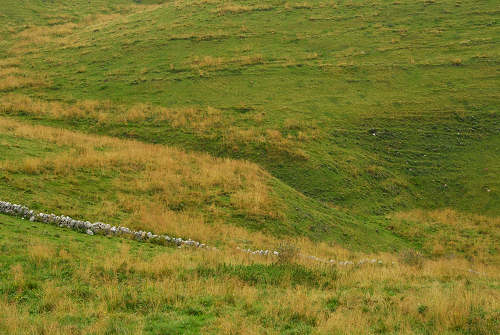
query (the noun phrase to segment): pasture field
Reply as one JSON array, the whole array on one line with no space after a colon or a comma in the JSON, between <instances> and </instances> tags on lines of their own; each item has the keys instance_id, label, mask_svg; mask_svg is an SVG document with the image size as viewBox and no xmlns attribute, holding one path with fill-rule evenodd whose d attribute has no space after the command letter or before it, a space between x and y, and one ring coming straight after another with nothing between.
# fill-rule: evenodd
<instances>
[{"instance_id":1,"label":"pasture field","mask_svg":"<svg viewBox=\"0 0 500 335\"><path fill-rule=\"evenodd\" d=\"M476 265L473 272L469 272L470 262L460 259L426 260L422 263L404 262L391 265L394 255L378 255L388 263L337 269L331 266L308 262L277 264L267 259L226 250L216 251L171 248L102 236L91 237L44 224L27 222L0 215L1 266L0 287L3 296L0 305L0 332L11 334L287 334L355 334L378 333L495 334L498 329L500 279L497 267ZM346 251L346 256L359 257Z\"/></svg>"},{"instance_id":2,"label":"pasture field","mask_svg":"<svg viewBox=\"0 0 500 335\"><path fill-rule=\"evenodd\" d=\"M0 199L42 211L192 239L217 247L217 251L153 245L107 236L86 236L57 227L0 215L0 333L17 334L495 334L500 332L500 53L499 5L493 0L240 1L200 0L0 0ZM290 251L291 257L264 257L242 253L236 247ZM298 254L355 262L348 266L332 265L305 259ZM383 259L382 264L356 264L364 259Z\"/></svg>"}]
</instances>

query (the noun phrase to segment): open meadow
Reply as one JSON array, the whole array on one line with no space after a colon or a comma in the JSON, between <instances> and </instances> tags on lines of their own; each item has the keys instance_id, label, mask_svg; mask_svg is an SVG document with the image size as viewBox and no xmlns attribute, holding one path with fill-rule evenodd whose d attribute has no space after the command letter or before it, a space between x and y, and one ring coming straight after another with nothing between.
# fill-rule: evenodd
<instances>
[{"instance_id":1,"label":"open meadow","mask_svg":"<svg viewBox=\"0 0 500 335\"><path fill-rule=\"evenodd\" d=\"M22 217L5 210L0 215L0 334L500 334L500 8L494 0L352 0L348 1L176 0L0 0L0 200L27 206L34 211L126 227L136 231L197 241L210 247L203 248L141 236L132 237L96 230L66 229L29 215Z\"/></svg>"}]
</instances>

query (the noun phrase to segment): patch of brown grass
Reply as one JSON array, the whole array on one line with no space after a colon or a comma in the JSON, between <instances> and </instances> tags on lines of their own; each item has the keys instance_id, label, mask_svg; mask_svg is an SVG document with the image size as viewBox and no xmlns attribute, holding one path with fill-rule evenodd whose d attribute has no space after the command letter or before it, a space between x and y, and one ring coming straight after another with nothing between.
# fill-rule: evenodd
<instances>
[{"instance_id":1,"label":"patch of brown grass","mask_svg":"<svg viewBox=\"0 0 500 335\"><path fill-rule=\"evenodd\" d=\"M315 7L310 3L308 2L302 2L292 3L286 2L284 6L286 10L297 9L311 9Z\"/></svg>"},{"instance_id":2,"label":"patch of brown grass","mask_svg":"<svg viewBox=\"0 0 500 335\"><path fill-rule=\"evenodd\" d=\"M392 225L393 230L402 235L413 238L418 237L424 241L424 249L428 252L435 256L446 255L457 253L463 254L469 257L484 261L499 261L499 250L497 241L500 240L500 218L489 217L480 215L461 213L451 209L442 209L429 211L417 209L406 212L400 212L392 215L393 221Z\"/></svg>"},{"instance_id":3,"label":"patch of brown grass","mask_svg":"<svg viewBox=\"0 0 500 335\"><path fill-rule=\"evenodd\" d=\"M10 74L5 76L0 79L0 91L10 91L21 88L28 87L39 87L45 85L45 82L41 80L25 76L17 76L20 72L16 70L12 70ZM6 70L1 72L7 72Z\"/></svg>"},{"instance_id":4,"label":"patch of brown grass","mask_svg":"<svg viewBox=\"0 0 500 335\"><path fill-rule=\"evenodd\" d=\"M11 67L1 68L0 66L0 77L3 77L17 75L23 75L27 73L17 67Z\"/></svg>"},{"instance_id":5,"label":"patch of brown grass","mask_svg":"<svg viewBox=\"0 0 500 335\"><path fill-rule=\"evenodd\" d=\"M27 27L23 30L14 36L15 43L8 51L13 54L18 55L38 52L40 48L48 44L52 44L52 48L57 48L80 47L88 45L90 42L79 39L76 35L83 31L97 31L108 25L118 22L125 23L129 20L130 15L143 12L153 11L163 6L163 4L141 5L130 4L120 8L120 13L105 14L97 12L80 18L77 22L71 22L71 16L61 17L60 15L56 20L52 20L52 24L39 26L32 25Z\"/></svg>"},{"instance_id":6,"label":"patch of brown grass","mask_svg":"<svg viewBox=\"0 0 500 335\"><path fill-rule=\"evenodd\" d=\"M11 52L18 55L26 53L35 50L36 47L59 41L60 43L64 37L74 32L78 27L78 25L74 23L64 23L64 24L49 26L31 26L18 33L16 37L17 41L10 49Z\"/></svg>"},{"instance_id":7,"label":"patch of brown grass","mask_svg":"<svg viewBox=\"0 0 500 335\"><path fill-rule=\"evenodd\" d=\"M9 57L11 58L0 59L0 68L1 68L8 67L6 68L13 67L19 67L17 66L21 65L21 59L19 58Z\"/></svg>"},{"instance_id":8,"label":"patch of brown grass","mask_svg":"<svg viewBox=\"0 0 500 335\"><path fill-rule=\"evenodd\" d=\"M245 161L215 158L205 154L188 153L168 147L106 137L85 135L65 130L39 126L32 126L0 118L0 132L23 138L49 142L66 149L62 152L45 157L33 157L22 160L0 162L2 170L14 173L24 173L34 181L38 178L73 178L91 172L98 175L114 175L109 192L104 192L95 199L103 199L106 206L99 206L97 213L119 218L124 213L129 213L125 223L133 227L151 230L157 232L168 232L203 240L210 238L214 240L223 239L233 234L247 238L252 235L243 229L207 225L207 221L222 225L230 215L231 211L259 219L266 218L282 219L281 206L270 193L268 184L270 176L256 165ZM35 247L33 253L42 255L43 250ZM228 203L222 200L228 196Z\"/></svg>"},{"instance_id":9,"label":"patch of brown grass","mask_svg":"<svg viewBox=\"0 0 500 335\"><path fill-rule=\"evenodd\" d=\"M33 262L38 263L42 263L42 262L51 260L55 253L53 249L45 245L37 243L34 243L28 246L28 252L30 257Z\"/></svg>"},{"instance_id":10,"label":"patch of brown grass","mask_svg":"<svg viewBox=\"0 0 500 335\"><path fill-rule=\"evenodd\" d=\"M301 142L313 140L320 136L318 127L303 122L300 126L302 130L295 134L290 133L286 136L276 129L253 126L245 128L235 126L239 120L232 115L224 113L220 110L212 107L200 108L187 107L183 108L167 108L145 103L138 103L131 106L120 105L107 101L99 101L85 100L70 104L59 102L50 102L34 99L24 95L10 94L0 98L0 113L12 114L23 113L59 120L93 119L104 125L131 123L150 121L169 122L173 127L187 129L202 137L209 138L220 136L236 150L241 146L253 143L269 146L272 151L289 155L301 159L308 159L307 154L301 149ZM237 59L244 62L258 61L258 57L249 59ZM258 123L259 114L255 119L253 115L247 116Z\"/></svg>"}]
</instances>

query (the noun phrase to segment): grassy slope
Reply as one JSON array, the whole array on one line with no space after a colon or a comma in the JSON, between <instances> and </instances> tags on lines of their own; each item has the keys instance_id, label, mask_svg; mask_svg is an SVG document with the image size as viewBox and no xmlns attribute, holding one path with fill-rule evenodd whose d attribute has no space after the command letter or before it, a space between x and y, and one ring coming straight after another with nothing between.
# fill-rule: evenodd
<instances>
[{"instance_id":1,"label":"grassy slope","mask_svg":"<svg viewBox=\"0 0 500 335\"><path fill-rule=\"evenodd\" d=\"M468 263L457 260L428 261L420 268L404 265L365 266L360 268L335 270L312 264L276 265L264 259L223 252L170 248L103 236L89 236L43 224L24 221L0 215L0 332L15 334L237 334L364 334L388 333L493 334L498 330L498 295L499 279L495 268L480 268L488 274L479 275L467 272Z\"/></svg>"},{"instance_id":2,"label":"grassy slope","mask_svg":"<svg viewBox=\"0 0 500 335\"><path fill-rule=\"evenodd\" d=\"M87 137L78 133L55 131L51 128L29 126L24 124L0 119L0 180L4 181L0 186L0 198L25 204L43 211L48 211L96 221L101 220L116 224L124 224L137 229L148 229L160 233L180 234L186 237L195 238L211 244L226 242L217 225L222 222L277 235L301 236L323 241L338 242L356 249L373 250L381 249L392 250L407 245L403 240L394 236L388 230L382 230L376 220L352 216L325 206L318 202L304 196L252 165L231 161L215 160L208 156L186 155L171 148L157 153L137 142L115 141L102 137ZM199 174L209 173L217 170L215 177L197 178ZM165 164L160 162L160 158L165 155L175 157ZM233 241L243 237L234 232L227 237ZM122 147L136 153L125 156ZM207 235L207 229L214 228L215 233ZM144 150L148 150L146 155L140 154ZM241 193L243 202L238 202ZM270 190L263 185L271 185ZM223 179L217 178L222 173Z\"/></svg>"},{"instance_id":3,"label":"grassy slope","mask_svg":"<svg viewBox=\"0 0 500 335\"><path fill-rule=\"evenodd\" d=\"M398 238L384 231L380 238L373 232L381 221L367 216L418 207L429 208L449 207L496 216L499 210L498 180L500 152L494 70L496 66L498 51L492 41L498 32L490 20L496 13L490 3L391 3L381 2L339 3L319 2L305 3L281 2L230 4L203 2L166 3L160 6L136 5L124 1L64 4L29 1L23 4L6 2L3 26L5 61L18 60L18 65L3 65L4 73L20 68L22 76L42 76L46 84L4 90L3 95L13 92L69 101L88 99L111 100L126 105L136 102L154 103L180 109L175 119L159 120L147 118L123 121L117 115L105 122L84 114L58 117L37 114L23 109L4 109L2 113L42 123L172 145L222 156L249 159L261 164L276 177L273 188L287 203L287 215L292 221L286 231L323 239L331 239L354 245L372 245L374 240L380 240L380 245L397 244ZM186 118L199 118L198 123L178 122L183 112L192 107L196 114L186 114ZM350 215L327 208L316 199L348 211ZM309 197L291 196L294 189ZM217 114L209 114L210 106L216 107ZM18 193L19 202L30 199ZM111 109L110 113L123 113L123 109ZM6 192L13 192L12 185L6 185ZM279 225L270 230L284 232ZM204 117L209 122L200 130ZM44 192L54 193L50 186Z\"/></svg>"},{"instance_id":4,"label":"grassy slope","mask_svg":"<svg viewBox=\"0 0 500 335\"><path fill-rule=\"evenodd\" d=\"M310 158L305 160L274 151L269 144L255 145L236 140L228 143L221 136L222 129L214 129L209 141L192 130L153 124L116 124L106 127L90 122L65 122L66 126L120 136L133 136L146 141L173 144L222 156L243 157L260 163L274 175L306 195L363 213L379 214L418 206L432 208L448 206L463 210L499 215L498 181L493 176L499 173L498 99L496 69L498 65L497 30L492 22L496 13L492 2L423 2L405 1L396 3L373 1L344 3L310 2L305 5L279 2L245 2L245 7L225 7L217 3L182 2L97 22L70 34L67 42L34 46L29 52L19 51L33 70L48 75L50 86L45 89L25 89L20 91L50 99L111 99L120 103L147 102L169 106L215 107L221 109L238 129L275 129L286 135L295 133L286 126L288 119L298 122L300 130L307 131L312 121L319 133L316 139L297 143ZM485 168L490 169L488 174L471 173ZM488 143L492 150L476 150ZM487 158L493 161L488 167L484 163ZM486 186L494 191L485 194Z\"/></svg>"},{"instance_id":5,"label":"grassy slope","mask_svg":"<svg viewBox=\"0 0 500 335\"><path fill-rule=\"evenodd\" d=\"M0 0L0 113L27 125L38 124L74 129L77 137L89 132L169 145L194 152L193 160L199 162L199 152L256 162L273 175L266 180L284 215L270 219L233 206L229 195L214 189L203 190L197 199L188 182L175 199L194 199L173 221L122 208L115 193L128 194L135 200L162 208L161 192L132 190L119 183L138 177L127 164L99 169L72 169L70 174L32 164L45 158L63 158L69 153L76 157L87 150L41 140L35 130L28 136L12 135L12 129L0 130L0 197L48 211L115 223L124 221L138 228L154 228L211 241L227 251L213 258L193 251L167 249L97 236L93 238L0 216L0 318L0 332L17 333L190 333L352 333L405 333L494 334L498 328L498 218L500 211L500 121L498 111L498 34L495 1L446 1L251 2L186 1L150 6L163 1L55 1L27 0L19 2ZM313 264L279 265L231 254L229 246L244 244L260 247L276 246L286 234L306 252L328 258L338 252L345 258L372 257L335 249L331 242L366 251L415 247L434 257L419 268L418 264L331 272ZM4 108L12 93L68 103L59 110L52 105L41 111L28 104ZM151 108L129 107L142 102L171 108L162 120L149 115ZM205 211L210 216L208 229L181 218ZM105 102L91 114L77 106L94 107L87 99ZM299 240L302 235L331 245ZM380 215L422 207L386 217ZM453 210L425 211L445 206ZM470 267L487 274L468 273ZM384 256L388 265L395 256ZM216 239L218 233L230 238Z\"/></svg>"}]
</instances>

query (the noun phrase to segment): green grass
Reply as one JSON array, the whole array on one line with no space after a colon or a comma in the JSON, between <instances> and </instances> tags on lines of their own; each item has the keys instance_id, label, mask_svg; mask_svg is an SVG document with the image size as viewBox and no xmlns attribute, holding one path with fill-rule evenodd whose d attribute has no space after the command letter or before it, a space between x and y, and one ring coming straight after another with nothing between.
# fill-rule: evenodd
<instances>
[{"instance_id":1,"label":"green grass","mask_svg":"<svg viewBox=\"0 0 500 335\"><path fill-rule=\"evenodd\" d=\"M82 144L58 144L36 136L41 129L29 128L28 134L36 134L31 137L15 131L2 133L0 140L5 145L0 148L4 165L0 173L0 199L23 204L40 211L68 215L85 220L102 221L112 224L124 224L137 229L153 230L157 233L173 233L162 226L144 222L144 213L135 210L136 206L150 206L152 212L157 213L154 209L156 203L161 201L153 185L145 191L127 185L136 180L143 180L141 171L145 166L139 163L124 164L108 161L109 166L79 166L64 172L49 162L68 155L74 160L81 159L92 161L103 158L105 153L117 150L108 144L86 145L84 138ZM280 209L284 216L275 217L264 214L253 214L244 209L237 209L230 200L234 191L213 189L216 185L206 188L200 188L186 176L187 188L182 190L187 194L176 194L177 200L171 198L170 213L185 213L193 217L200 217L207 225L222 222L281 237L307 237L315 241L324 241L330 243L339 243L352 249L368 251L383 250L394 251L411 245L383 227L384 220L364 215L352 215L327 206L319 201L304 196L276 178L265 177L265 182L269 184L274 206ZM43 162L41 167L30 168L32 160ZM210 169L220 169L215 163L207 159ZM208 236L199 236L209 243L220 243L220 240L207 240ZM212 214L206 212L211 205L219 209ZM203 198L199 194L207 191L212 194ZM173 219L159 216L156 220L160 221ZM193 170L200 169L199 164L194 163ZM78 138L79 133L70 133ZM115 203L119 205L108 206Z\"/></svg>"},{"instance_id":2,"label":"green grass","mask_svg":"<svg viewBox=\"0 0 500 335\"><path fill-rule=\"evenodd\" d=\"M243 141L225 141L220 127L202 136L194 130L153 122L99 125L91 120L45 121L59 126L180 146L189 150L207 151L215 155L249 159L259 163L284 182L307 196L364 214L380 214L417 207L432 208L447 207L493 215L499 215L498 181L492 176L499 173L498 91L497 86L498 49L493 41L499 36L494 24L496 12L492 2L451 1L429 2L404 1L396 3L382 1L325 3L313 1L303 9L276 1L267 3L270 9L218 15L216 4L180 3L175 6L170 4L143 12L128 14L77 30L67 36L69 41L61 46L49 43L37 46L22 56L33 72L46 74L50 83L46 88L23 89L19 92L51 99L70 101L85 99L110 99L120 103L149 102L171 107L216 107L237 128L277 129L286 136L295 132L285 126L286 120L296 120L305 132L313 121L319 138L296 143L310 158L303 160L276 150L269 144L257 145ZM196 66L195 60L206 56L223 59L221 65ZM112 11L99 3L81 13ZM256 55L260 60L246 65L236 60ZM486 195L481 188L490 185L493 191ZM78 22L78 16L72 13L67 20ZM487 167L491 174L476 173ZM261 122L251 121L260 114ZM486 159L492 159L492 164L484 165ZM477 150L488 145L491 149Z\"/></svg>"},{"instance_id":3,"label":"green grass","mask_svg":"<svg viewBox=\"0 0 500 335\"><path fill-rule=\"evenodd\" d=\"M46 85L3 90L0 95L20 94L67 103L68 108L80 100L112 101L108 110L99 111L108 121L99 120L94 116L55 117L22 109L2 109L2 114L28 122L179 147L185 150L257 162L274 176L272 191L286 203L286 222L252 220L246 215L232 215L229 222L255 230L260 228L277 235L307 236L315 240L332 241L357 249L399 249L414 242L387 229L386 214L418 208L431 209L445 208L494 216L499 215L500 143L497 82L498 52L494 19L497 12L492 2L430 2L398 1L285 3L281 1L233 3L242 6L224 10L224 4L205 2L164 3L156 7L129 1L53 3L34 1L4 3L4 59L19 59L19 66L28 76L43 75ZM88 171L72 178L39 178L22 174L3 175L3 197L48 210L69 210L69 215L92 216L103 199L94 194L112 192L113 173L97 176ZM143 102L179 110L193 107L199 120L177 124L177 118L160 120L150 117L125 122L120 117L130 105ZM52 154L60 151L6 137L2 150L3 159ZM37 26L48 27L48 39L42 43L18 33ZM68 23L78 26L60 33L50 34ZM215 108L221 120L212 122L209 108ZM267 131L280 131L282 138L275 141ZM237 137L237 133L249 130L252 135ZM213 123L201 128L204 117ZM42 207L40 197L52 199ZM123 215L108 220L123 220ZM111 193L104 199L114 201Z\"/></svg>"},{"instance_id":4,"label":"green grass","mask_svg":"<svg viewBox=\"0 0 500 335\"><path fill-rule=\"evenodd\" d=\"M174 249L99 236L93 237L0 215L0 332L27 334L346 334L498 334L498 219L500 212L500 123L498 6L494 0L308 1L100 0L0 1L0 122L70 129L79 138L84 134L102 135L175 148L190 154L169 177L173 184L152 183L137 157L116 165L70 168L65 173L52 166L33 168L30 163L91 153L99 159L111 148L52 142L3 127L0 134L0 199L28 205L36 210L196 238L221 248L220 254ZM234 254L234 245L261 248L275 247L280 243L296 244L320 257L385 257L383 266L334 269L296 259L286 264ZM194 177L199 171L221 168L214 157L233 159L238 168L230 170L235 186L220 181L207 186ZM237 192L270 196L257 210L234 203ZM257 185L245 183L250 173L243 161L259 164ZM410 249L405 255L425 255L411 266L397 253ZM136 179L150 187L131 188ZM263 183L269 190L251 193ZM368 252L389 252L383 255L364 255ZM157 209L153 216L142 208Z\"/></svg>"},{"instance_id":5,"label":"green grass","mask_svg":"<svg viewBox=\"0 0 500 335\"><path fill-rule=\"evenodd\" d=\"M25 222L0 215L0 238L1 250L0 255L2 266L1 274L0 293L6 300L18 305L28 313L28 322L37 326L38 331L43 331L42 321L56 310L52 301L43 300L44 285L51 281L58 287L67 287L66 296L79 305L85 305L97 298L98 282L73 281L78 275L79 264L93 262L96 256L102 260L116 253L126 245L132 254L146 260L150 259L155 255L173 252L167 248L153 245L143 245L130 241L96 236L91 239L82 234L38 223ZM199 330L213 315L208 308L196 314L187 309L170 308L166 302L162 311L147 311L147 301L135 300L131 296L120 306L112 306L116 313L107 317L104 328L107 334L130 334L139 324L136 319L124 320L122 316L131 311L142 311L141 319L148 322L141 331L145 334L156 334L164 332L171 334L197 334ZM75 313L61 316L57 321L60 328L67 332L74 332L90 326L100 319L98 313L87 315ZM42 260L39 264L26 252L36 239L46 247L58 250L60 255L61 251L80 255L71 260L59 258ZM102 280L111 276L123 287L123 282L140 282L141 275L121 272L112 273L100 266L96 266L93 273ZM7 280L10 276L9 270L15 265L21 265L26 275L23 282ZM96 253L96 245L102 248L100 254ZM149 292L144 291L144 300ZM5 331L4 327L0 326L0 331Z\"/></svg>"},{"instance_id":6,"label":"green grass","mask_svg":"<svg viewBox=\"0 0 500 335\"><path fill-rule=\"evenodd\" d=\"M31 140L27 139L23 139L12 135L0 134L0 160L4 161L9 160L17 159L21 159L29 157L46 157L52 153L57 154L59 150L57 150L58 148L48 143L44 143L41 141L35 142Z\"/></svg>"},{"instance_id":7,"label":"green grass","mask_svg":"<svg viewBox=\"0 0 500 335\"><path fill-rule=\"evenodd\" d=\"M407 329L417 334L435 333L464 334L494 334L498 327L498 311L491 307L498 292L498 278L492 273L479 276L460 269L464 264L451 260L433 265L427 261L424 272L411 266L399 265L369 266L337 269L313 264L274 264L258 257L228 256L227 251L209 251L172 248L99 235L91 236L45 224L0 215L0 311L0 331L12 334L88 334L214 334L235 332L285 334L397 333ZM363 325L347 323L340 328L328 328L328 318L356 318L362 313ZM451 322L443 308L457 311ZM454 300L462 299L459 306L448 300L454 294ZM428 298L440 293L442 298Z\"/></svg>"}]
</instances>

